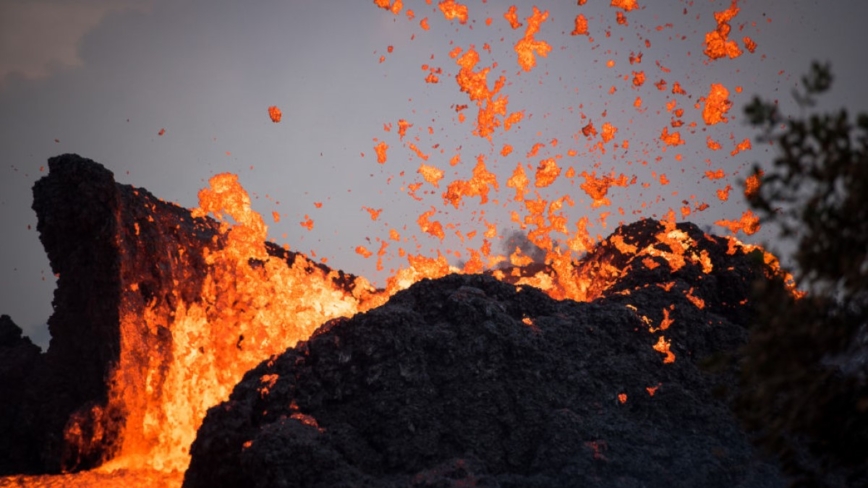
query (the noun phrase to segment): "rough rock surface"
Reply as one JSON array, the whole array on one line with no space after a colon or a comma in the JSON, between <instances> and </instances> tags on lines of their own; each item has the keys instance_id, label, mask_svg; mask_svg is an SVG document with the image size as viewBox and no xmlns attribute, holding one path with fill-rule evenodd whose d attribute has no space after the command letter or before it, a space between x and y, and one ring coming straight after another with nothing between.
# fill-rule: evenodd
<instances>
[{"instance_id":1,"label":"rough rock surface","mask_svg":"<svg viewBox=\"0 0 868 488\"><path fill-rule=\"evenodd\" d=\"M193 461L185 482L190 486L338 486L342 485L497 486L778 486L777 470L760 462L715 392L735 383L733 370L710 374L697 367L700 359L737 348L746 337L748 287L760 272L755 260L729 240L706 235L693 225L679 223L676 230L648 220L622 227L575 266L576 278L593 276L592 303L558 302L528 286L514 286L486 276L452 276L420 283L396 295L387 305L351 319L328 322L309 340L249 372L228 402L212 409L193 448ZM112 456L129 406L113 407L106 402L122 349L139 353L123 371L126 388L159 388L173 333L168 325L178 300L196 303L198 284L208 272L199 251L221 239L214 220L193 218L188 210L160 200L144 190L116 183L112 173L93 161L70 154L49 159L49 174L34 185L34 203L40 236L58 280L49 326L52 338L48 352L41 354L8 319L0 319L0 474L72 471L94 467ZM658 237L673 232L686 236L688 260L675 271L669 266L675 248ZM268 253L291 264L301 259L307 273L329 269L267 243ZM670 342L677 361L664 365L663 354L651 348L663 335ZM124 321L119 317L136 317L147 306L158 322ZM341 290L354 285L353 276L337 272L332 279ZM516 283L538 268L500 271ZM664 331L648 331L663 324L665 312L674 322ZM703 269L701 251L713 264L713 270ZM644 251L626 253L624 243Z\"/></svg>"},{"instance_id":2,"label":"rough rock surface","mask_svg":"<svg viewBox=\"0 0 868 488\"><path fill-rule=\"evenodd\" d=\"M40 238L58 281L53 300L54 313L48 320L51 342L38 368L32 370L22 390L9 396L9 401L20 405L20 414L16 422L23 430L22 442L37 447L24 464L2 471L7 473L68 471L93 467L109 457L117 441L123 412L105 411L111 375L118 362L123 334L118 317L125 308L132 310L151 299L165 300L173 279L193 280L202 274L203 263L179 261L171 254L183 246L200 249L213 236L216 225L203 219L193 220L186 209L163 202L144 190L116 183L112 172L92 161L70 153L49 159L49 174L35 183L33 208L37 213ZM127 341L135 336L145 354L158 354L165 349L166 335L144 329L127 332ZM138 304L123 293L132 281L142 288ZM73 421L79 427L73 431L66 429Z\"/></svg>"},{"instance_id":3,"label":"rough rock surface","mask_svg":"<svg viewBox=\"0 0 868 488\"><path fill-rule=\"evenodd\" d=\"M22 331L11 319L8 315L0 315L0 400L0 450L0 466L0 473L7 472L20 467L28 468L28 461L32 462L36 448L35 444L26 442L27 438L17 421L20 414L20 404L9 400L17 397L26 385L27 377L40 364L41 350L26 337L22 337Z\"/></svg>"},{"instance_id":4,"label":"rough rock surface","mask_svg":"<svg viewBox=\"0 0 868 488\"><path fill-rule=\"evenodd\" d=\"M168 358L172 336L168 327L179 299L191 304L199 301L199 288L208 270L201 253L204 246L219 246L218 224L210 218L193 218L188 209L158 199L144 189L116 183L112 172L94 161L72 154L65 154L48 160L49 174L35 183L33 209L37 212L39 236L58 280L53 301L54 312L48 321L51 338L49 349L28 367L20 366L19 357L0 345L0 383L3 412L13 416L0 419L0 429L8 425L16 427L15 443L0 442L0 474L75 471L95 467L113 456L125 419L124 408L107 406L111 378L117 368L123 340L127 349L141 355L127 363L143 365L122 372L129 388L143 388L148 377L155 394L159 392L163 365ZM267 253L289 263L302 256L266 242ZM147 305L165 326L146 324L142 312ZM354 277L338 272L335 286L348 286ZM120 316L143 318L123 324ZM306 261L329 272L325 266Z\"/></svg>"},{"instance_id":5,"label":"rough rock surface","mask_svg":"<svg viewBox=\"0 0 868 488\"><path fill-rule=\"evenodd\" d=\"M308 340L264 362L246 374L227 401L210 409L192 447L192 462L185 476L184 487L247 486L267 487L396 486L767 487L784 485L776 467L761 461L721 398L722 386L735 384L735 371L708 372L699 366L703 359L734 350L746 339L747 297L752 281L762 273L761 261L739 249L728 255L728 240L705 235L693 224L679 224L677 229L691 237L695 257L704 250L714 269L690 260L674 272L662 258L640 259L621 252L611 239L581 262L585 273L610 273L614 283L594 302L557 301L529 286L514 286L484 275L455 275L419 282L373 311L326 323ZM620 228L616 233L632 246L671 249L655 240L664 227L653 220ZM675 362L663 363L664 354L651 348L662 336L671 341ZM665 310L673 321L666 330L649 331L662 325Z\"/></svg>"}]
</instances>

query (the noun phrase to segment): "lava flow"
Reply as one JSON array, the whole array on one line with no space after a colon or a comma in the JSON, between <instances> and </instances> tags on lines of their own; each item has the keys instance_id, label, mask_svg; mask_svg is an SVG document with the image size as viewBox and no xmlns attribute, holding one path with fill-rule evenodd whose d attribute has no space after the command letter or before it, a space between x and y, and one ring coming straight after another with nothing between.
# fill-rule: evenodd
<instances>
[{"instance_id":1,"label":"lava flow","mask_svg":"<svg viewBox=\"0 0 868 488\"><path fill-rule=\"evenodd\" d=\"M168 246L185 231L188 246L140 251L171 254L170 259L158 267L168 266L172 278L157 286L142 267L154 267L151 263L137 261L131 250L122 251L120 275L123 290L119 304L120 355L112 369L106 404L88 405L71 416L64 431L66 469L76 469L84 458L95 453L105 462L96 471L77 479L106 483L109 472L130 473L158 482L176 483L190 461L188 449L209 407L224 400L249 369L309 336L317 326L337 317L348 317L384 303L392 294L424 278L436 278L463 271L448 265L443 258L409 257L409 266L390 278L387 289L375 289L367 280L337 272L264 241L268 230L261 216L250 208L250 199L233 174L220 174L210 179L210 187L199 192L200 206L191 212L160 202L161 206L142 202L139 189L126 205L140 204L143 218L120 222L119 240L132 245ZM665 267L673 276L686 266L708 275L716 268L705 247L711 242L726 254L747 253L758 249L733 239L686 232L671 213L665 221L630 226L634 231L618 231L596 245L580 260L571 259L569 251L550 250L544 265L535 264L517 248L501 267L485 271L504 282L537 287L555 299L594 300L637 270ZM670 310L665 308L659 325L644 315L640 318L649 326L649 347L660 353L663 364L677 361L668 336ZM706 305L691 289L676 289L672 280L665 291L682 295L698 309ZM76 156L49 164L53 170L82 164ZM774 257L765 252L769 273L781 272ZM168 210L181 214L162 230ZM193 225L185 230L173 223L190 219ZM155 238L161 232L175 237ZM629 289L616 292L629 295Z\"/></svg>"}]
</instances>

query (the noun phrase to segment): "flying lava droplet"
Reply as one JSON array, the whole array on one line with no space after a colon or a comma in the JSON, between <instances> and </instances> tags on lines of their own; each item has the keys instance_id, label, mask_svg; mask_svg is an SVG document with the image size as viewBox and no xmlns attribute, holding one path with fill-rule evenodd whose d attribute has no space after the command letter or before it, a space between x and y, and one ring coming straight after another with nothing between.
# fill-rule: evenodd
<instances>
[{"instance_id":1,"label":"flying lava droplet","mask_svg":"<svg viewBox=\"0 0 868 488\"><path fill-rule=\"evenodd\" d=\"M275 123L279 123L282 117L282 113L280 109L276 106L270 106L268 109L268 113L271 120Z\"/></svg>"}]
</instances>

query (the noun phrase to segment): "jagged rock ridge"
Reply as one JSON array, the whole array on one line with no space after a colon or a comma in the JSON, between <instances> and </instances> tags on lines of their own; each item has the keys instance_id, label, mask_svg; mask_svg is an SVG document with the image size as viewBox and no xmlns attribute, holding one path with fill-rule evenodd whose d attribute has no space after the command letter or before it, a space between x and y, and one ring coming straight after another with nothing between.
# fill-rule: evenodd
<instances>
[{"instance_id":1,"label":"jagged rock ridge","mask_svg":"<svg viewBox=\"0 0 868 488\"><path fill-rule=\"evenodd\" d=\"M141 402L159 394L167 362L171 359L172 319L179 303L194 304L202 301L199 291L209 269L203 257L203 248L219 249L225 236L218 232L219 224L210 218L193 218L188 209L160 200L142 188L116 183L112 172L97 163L71 153L48 159L49 174L35 183L33 208L38 216L37 230L58 281L53 300L54 312L48 322L51 340L48 352L24 359L0 347L0 371L11 370L16 374L0 380L0 384L14 385L3 398L14 443L0 443L1 474L73 471L96 467L114 455L130 411L141 411L140 404L108 404L111 381L116 380L122 348L134 355L121 373L126 388L140 390L129 398ZM299 254L266 242L267 253L290 264L300 260L313 277L329 275L336 289L353 289L355 277L311 261ZM148 380L152 390L144 392Z\"/></svg>"},{"instance_id":2,"label":"jagged rock ridge","mask_svg":"<svg viewBox=\"0 0 868 488\"><path fill-rule=\"evenodd\" d=\"M333 321L307 342L249 373L228 403L214 408L196 443L187 485L247 483L266 485L292 480L290 484L446 485L473 481L496 485L555 485L644 486L665 481L671 485L707 479L725 486L775 486L775 469L758 462L724 405L711 391L735 383L732 371L712 376L698 370L696 360L721 351L732 351L746 338L747 290L761 272L757 262L731 240L706 235L690 223L670 227L648 219L621 228L574 266L575 277L594 276L586 296L602 298L590 304L555 301L528 286L514 286L482 276L452 277L421 283L397 295L387 306L349 320ZM144 390L147 376L156 396L162 385L163 366L171 359L172 318L180 303L195 304L202 300L198 290L210 271L201 252L205 246L220 247L223 237L213 219L193 218L188 210L159 200L145 190L116 183L110 170L74 154L50 159L49 174L33 187L40 237L59 280L49 326L53 338L48 352L40 355L11 327L3 325L0 371L27 371L0 377L9 418L5 424L15 443L0 443L0 473L52 472L87 469L113 457L133 403L108 403L122 349L139 354L122 371L127 388ZM267 254L292 264L300 261L307 271L350 293L359 281L268 243ZM651 348L664 332L648 332L667 316L675 322L665 332L677 360L663 365L663 354ZM691 258L674 270L668 261L677 246L659 238L675 231ZM500 270L501 277L519 283L529 270ZM702 251L714 266L710 271L699 261ZM121 320L142 315L147 308L149 320ZM684 467L696 463L709 468L695 470Z\"/></svg>"},{"instance_id":3,"label":"jagged rock ridge","mask_svg":"<svg viewBox=\"0 0 868 488\"><path fill-rule=\"evenodd\" d=\"M735 371L704 372L700 362L719 353L734 353L746 339L750 283L762 276L761 257L730 249L729 240L705 235L693 224L679 224L676 229L691 237L697 255L704 251L711 265L688 261L674 273L665 263L631 258L609 240L583 260L586 269L626 270L594 303L555 301L533 287L511 285L486 276L452 276L423 281L395 295L386 305L355 317L328 322L308 340L251 370L226 402L211 409L199 431L184 486L562 486L654 486L759 487L784 485L775 466L761 462L720 396L735 380ZM666 229L657 221L643 221L619 228L615 235L640 249L658 245L657 235ZM676 360L666 365L661 353L651 348L664 333ZM661 326L665 315L672 321L665 331L648 331Z\"/></svg>"}]
</instances>

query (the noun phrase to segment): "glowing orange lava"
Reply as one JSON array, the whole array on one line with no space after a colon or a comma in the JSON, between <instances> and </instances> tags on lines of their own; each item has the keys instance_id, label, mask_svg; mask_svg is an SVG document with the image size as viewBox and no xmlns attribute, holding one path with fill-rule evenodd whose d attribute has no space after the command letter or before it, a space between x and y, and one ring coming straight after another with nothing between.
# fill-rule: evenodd
<instances>
[{"instance_id":1,"label":"glowing orange lava","mask_svg":"<svg viewBox=\"0 0 868 488\"><path fill-rule=\"evenodd\" d=\"M456 85L449 82L425 87L430 89L450 89L462 99L448 115L459 127L471 101L478 109L472 131L488 149L463 150L460 144L424 140L424 129L403 119L397 121L397 132L390 132L395 119L383 124L386 138L393 146L388 169L412 161L391 174L400 181L402 197L419 206L414 224L395 228L380 219L382 210L362 206L371 215L370 225L383 225L383 235L369 238L366 245L346 245L367 260L377 254L377 270L386 254L396 252L404 261L385 280L384 289L376 289L363 278L331 272L305 256L265 248L268 228L234 175L220 173L200 193L196 217L212 216L220 222L220 232L201 258L208 264L208 275L200 291L170 297L176 305L169 323L160 322L170 315L156 304L148 304L143 313L125 312L120 319L130 329L172 334L171 351L166 351L167 363L138 349L142 338L123 337L119 364L112 378L107 412L124 412L127 417L118 454L103 469L132 468L182 473L189 461L188 448L208 408L225 399L244 373L268 356L280 352L306 338L324 321L369 310L422 278L439 278L453 272L485 272L518 285L536 286L555 298L588 301L600 297L626 271L604 260L581 267L576 257L594 250L607 218L617 217L609 199L611 188L628 188L640 181L635 191L612 192L641 194L644 189L669 185L661 196L675 202L662 221L666 227L655 236L657 242L642 248L615 234L608 242L607 252L624 254L628 266L676 272L691 262L709 274L714 266L687 233L676 228L676 212L683 218L709 206L701 197L676 195L677 184L655 167L650 177L640 175L674 149L700 137L699 147L717 151L728 134L720 133L731 103L728 89L713 82L707 96L693 99L707 127L678 106L705 89L691 82L690 76L671 75L671 96L666 79L646 84L641 52L600 54L599 65L616 80L600 85L611 94L627 89L630 114L659 110L668 120L662 130L653 124L648 141L637 141L626 124L619 130L606 116L615 109L605 108L593 112L579 103L569 109L572 139L562 136L560 143L541 131L533 141L500 138L514 126L519 131L549 114L533 114L530 108L508 112L510 85L518 77L536 76L553 46L535 37L549 38L560 49L556 34L589 35L589 21L583 14L576 15L572 33L568 25L554 28L547 11L535 7L522 24L514 4L502 15L510 27L500 52L487 43L478 49L446 36L454 63L441 69L424 60L425 77L418 76L417 82L439 83L441 76L454 77ZM510 224L484 213L502 207L539 250L545 271L524 277L518 268L534 264L534 259L516 247L501 255L491 251L500 227ZM715 13L716 28L704 36L704 52L710 59L735 58L742 53L732 39L730 22L740 12L734 0L727 10ZM458 21L450 30L488 30L489 20L471 19L468 7L453 0L442 0L436 6L447 21ZM404 9L401 0L373 0L390 22L412 21L411 29L427 31L438 25L426 17L416 23L412 11L393 17ZM760 230L759 218L748 210L737 220L717 220L717 225L747 236ZM676 327L673 307L663 308L659 324L645 316L648 331L656 335ZM728 175L723 169L693 169L704 185L723 186ZM625 13L640 7L635 0L610 0L617 13L617 30L629 25ZM633 208L616 208L621 217L651 215L645 204L654 197L641 196ZM663 363L674 363L671 343L662 334L649 346L663 355ZM683 294L696 307L704 307L700 298L675 286L675 281L659 286L667 292ZM384 165L391 146L385 140L373 139L377 163ZM603 166L613 154L615 158L634 158L637 146L643 154L629 163L632 167ZM501 194L496 165L515 167ZM408 247L426 238L448 250L437 248L426 256L421 244L411 253ZM588 212L572 222L564 211L575 204ZM747 179L746 196L759 191L760 174ZM729 238L729 251L759 249ZM468 252L445 248L454 235ZM715 189L720 200L728 200L732 185ZM267 112L274 123L281 121L281 111L273 105ZM751 148L749 139L736 144L732 155ZM315 223L306 213L299 224L310 231ZM773 269L780 270L774 256L764 252L764 259ZM748 37L742 38L746 49L752 53L758 46ZM643 39L635 51L645 49L649 57L650 39ZM562 185L578 185L584 193L561 190ZM262 392L273 386L273 378L262 378ZM467 157L477 154L470 177ZM413 111L416 124L430 124ZM447 256L465 262L451 267ZM668 99L655 108L657 94ZM581 97L592 87L576 87ZM429 136L441 129L432 121ZM652 397L660 385L645 388ZM707 165L728 168L720 160ZM618 401L625 404L628 395L618 394ZM670 70L657 61L657 66L665 74ZM143 378L129 371L148 371Z\"/></svg>"},{"instance_id":2,"label":"glowing orange lava","mask_svg":"<svg viewBox=\"0 0 868 488\"><path fill-rule=\"evenodd\" d=\"M718 26L713 30L707 33L705 37L705 48L704 53L712 60L724 57L735 58L743 54L735 41L729 39L731 28L729 21L737 15L740 10L737 5L737 0L732 0L731 6L727 10L715 12L714 16Z\"/></svg>"},{"instance_id":3,"label":"glowing orange lava","mask_svg":"<svg viewBox=\"0 0 868 488\"><path fill-rule=\"evenodd\" d=\"M549 158L540 162L535 174L535 186L539 188L546 187L553 183L561 173L561 169L553 158Z\"/></svg>"},{"instance_id":4,"label":"glowing orange lava","mask_svg":"<svg viewBox=\"0 0 868 488\"><path fill-rule=\"evenodd\" d=\"M183 471L189 462L189 447L208 407L225 399L232 387L245 372L267 357L306 337L324 321L337 316L348 316L385 301L363 278L356 278L352 290L338 286L331 275L299 254L290 262L269 255L264 244L268 229L261 216L251 209L249 197L235 175L223 173L210 178L210 187L199 192L199 207L192 213L196 218L210 214L220 222L220 236L215 238L213 247L203 256L210 271L194 301L184 299L183 284L177 283L174 312L169 323L164 323L167 313L157 300L145 306L144 313L130 312L121 315L121 329L126 331L166 329L172 333L170 362L164 363L164 356L139 349L140 339L122 334L120 360L110 383L108 410L127 413L117 455L101 469L154 469L162 472ZM145 371L149 375L147 381L132 375ZM136 294L135 286L127 293Z\"/></svg>"},{"instance_id":5,"label":"glowing orange lava","mask_svg":"<svg viewBox=\"0 0 868 488\"><path fill-rule=\"evenodd\" d=\"M280 109L276 106L269 106L268 109L268 113L270 118L272 122L276 123L280 122L282 117L282 113Z\"/></svg>"},{"instance_id":6,"label":"glowing orange lava","mask_svg":"<svg viewBox=\"0 0 868 488\"><path fill-rule=\"evenodd\" d=\"M742 231L747 235L751 235L759 231L761 226L759 222L759 217L754 214L751 210L746 210L739 220L726 220L724 219L716 221L715 224L729 229L734 234Z\"/></svg>"},{"instance_id":7,"label":"glowing orange lava","mask_svg":"<svg viewBox=\"0 0 868 488\"><path fill-rule=\"evenodd\" d=\"M676 357L674 353L672 353L670 349L671 341L665 340L664 336L659 336L657 343L653 344L653 349L665 355L663 362L667 364L674 362Z\"/></svg>"},{"instance_id":8,"label":"glowing orange lava","mask_svg":"<svg viewBox=\"0 0 868 488\"><path fill-rule=\"evenodd\" d=\"M458 3L453 0L443 0L438 5L444 16L448 20L458 19L460 23L465 24L468 19L468 10L467 6Z\"/></svg>"},{"instance_id":9,"label":"glowing orange lava","mask_svg":"<svg viewBox=\"0 0 868 488\"><path fill-rule=\"evenodd\" d=\"M745 189L744 191L745 197L749 199L755 196L758 192L761 186L764 173L761 169L756 173L751 175L746 179L745 184Z\"/></svg>"},{"instance_id":10,"label":"glowing orange lava","mask_svg":"<svg viewBox=\"0 0 868 488\"><path fill-rule=\"evenodd\" d=\"M575 19L574 24L574 29L571 33L571 35L589 35L588 30L588 22L586 17L582 14L578 14Z\"/></svg>"},{"instance_id":11,"label":"glowing orange lava","mask_svg":"<svg viewBox=\"0 0 868 488\"><path fill-rule=\"evenodd\" d=\"M509 22L511 29L517 29L523 25L523 24L518 21L517 10L517 6L513 5L508 8L507 13L504 13L504 18Z\"/></svg>"},{"instance_id":12,"label":"glowing orange lava","mask_svg":"<svg viewBox=\"0 0 868 488\"><path fill-rule=\"evenodd\" d=\"M625 11L629 11L634 9L638 7L637 0L611 0L610 6L614 7L621 8L625 10Z\"/></svg>"},{"instance_id":13,"label":"glowing orange lava","mask_svg":"<svg viewBox=\"0 0 868 488\"><path fill-rule=\"evenodd\" d=\"M706 99L706 103L702 113L703 119L707 125L713 125L722 122L726 123L728 119L724 115L730 110L732 103L728 100L729 92L723 85L715 83L711 85L710 91Z\"/></svg>"},{"instance_id":14,"label":"glowing orange lava","mask_svg":"<svg viewBox=\"0 0 868 488\"><path fill-rule=\"evenodd\" d=\"M533 6L533 14L526 19L527 25L524 37L517 42L514 49L518 56L518 64L526 71L530 71L536 64L535 54L546 57L552 48L547 42L536 40L534 36L539 32L540 26L548 17L548 11L541 11L535 6Z\"/></svg>"},{"instance_id":15,"label":"glowing orange lava","mask_svg":"<svg viewBox=\"0 0 868 488\"><path fill-rule=\"evenodd\" d=\"M384 164L387 160L387 151L389 146L383 141L381 141L374 148L377 155L377 162L380 164Z\"/></svg>"}]
</instances>

